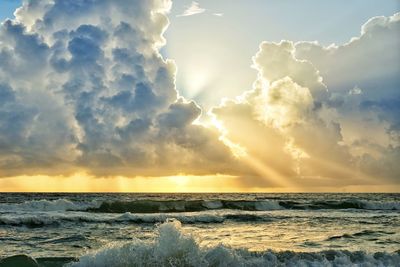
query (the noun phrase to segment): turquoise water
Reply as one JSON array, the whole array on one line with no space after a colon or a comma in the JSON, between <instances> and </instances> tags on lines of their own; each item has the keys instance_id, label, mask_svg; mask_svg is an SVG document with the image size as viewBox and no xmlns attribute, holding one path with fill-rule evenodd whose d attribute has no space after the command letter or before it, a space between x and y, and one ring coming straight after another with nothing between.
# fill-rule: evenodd
<instances>
[{"instance_id":1,"label":"turquoise water","mask_svg":"<svg viewBox=\"0 0 400 267\"><path fill-rule=\"evenodd\" d=\"M62 259L62 263L77 266L152 266L156 265L175 266L266 266L309 264L316 266L341 266L369 264L373 266L400 266L400 194L0 194L0 258L23 254L36 258Z\"/></svg>"}]
</instances>

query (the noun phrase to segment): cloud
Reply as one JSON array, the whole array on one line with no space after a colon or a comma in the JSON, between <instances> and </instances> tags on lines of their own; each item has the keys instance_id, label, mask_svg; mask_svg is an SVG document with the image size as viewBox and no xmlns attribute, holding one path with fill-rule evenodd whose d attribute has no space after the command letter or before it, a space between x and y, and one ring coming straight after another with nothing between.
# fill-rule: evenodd
<instances>
[{"instance_id":1,"label":"cloud","mask_svg":"<svg viewBox=\"0 0 400 267\"><path fill-rule=\"evenodd\" d=\"M184 12L176 17L179 17L190 16L203 13L207 10L205 9L200 7L199 3L195 1L192 1L191 5L187 7L187 9L183 11Z\"/></svg>"},{"instance_id":2,"label":"cloud","mask_svg":"<svg viewBox=\"0 0 400 267\"><path fill-rule=\"evenodd\" d=\"M400 69L400 53L398 48L400 44L400 13L387 17L373 17L362 26L360 36L341 46L333 45L325 48L315 43L303 42L296 44L296 57L311 61L319 70L331 92L331 99L329 105L335 108L336 120L340 123L344 140L350 147L352 154L362 157L359 167L377 176L398 177L399 169L389 162L398 161L396 151L400 145L399 139L400 111L400 81L399 77ZM372 161L388 162L379 166L371 167Z\"/></svg>"},{"instance_id":3,"label":"cloud","mask_svg":"<svg viewBox=\"0 0 400 267\"><path fill-rule=\"evenodd\" d=\"M273 176L279 177L281 184L302 187L309 187L327 184L348 185L399 183L400 168L394 163L400 161L399 153L400 79L399 33L400 21L398 13L390 17L379 17L369 20L362 28L361 35L344 45L324 47L317 43L303 42L295 44L287 40L277 43L263 42L253 60L253 65L259 75L251 90L234 100L226 100L212 111L217 120L224 128L225 138L239 146L258 164L251 166L265 178L258 181L274 181ZM249 180L254 183L258 180Z\"/></svg>"},{"instance_id":4,"label":"cloud","mask_svg":"<svg viewBox=\"0 0 400 267\"><path fill-rule=\"evenodd\" d=\"M255 68L257 69L264 79L270 82L274 82L287 76L292 78L299 85L309 88L312 92L314 97L319 98L323 97L323 96L326 91L326 87L323 82L318 70L315 68L311 62L304 60L298 60L294 55L295 49L293 43L289 41L281 41L279 44L266 42L261 43L259 52L253 58Z\"/></svg>"},{"instance_id":5,"label":"cloud","mask_svg":"<svg viewBox=\"0 0 400 267\"><path fill-rule=\"evenodd\" d=\"M319 70L320 74L324 79L324 83L336 92L348 91L356 85L365 93L375 98L388 97L397 93L400 86L400 81L398 78L398 72L400 68L400 52L398 48L400 45L400 12L389 17L375 17L366 22L362 27L360 36L351 40L345 44L340 46L334 45L327 47L322 46L317 43L303 42L297 43L295 54L297 59L310 61Z\"/></svg>"},{"instance_id":6,"label":"cloud","mask_svg":"<svg viewBox=\"0 0 400 267\"><path fill-rule=\"evenodd\" d=\"M165 42L162 35L168 24L167 14L172 2L163 0L139 1L106 0L82 1L65 0L49 1L26 1L16 13L16 20L6 20L0 27L0 172L1 176L28 174L65 174L82 171L95 175L156 176L181 173L202 174L236 172L230 166L236 161L228 148L220 141L218 132L193 123L201 113L201 109L193 102L180 97L175 87L176 68L174 62L162 58L158 50Z\"/></svg>"},{"instance_id":7,"label":"cloud","mask_svg":"<svg viewBox=\"0 0 400 267\"><path fill-rule=\"evenodd\" d=\"M316 43L283 41L279 43L263 42L252 62L259 76L251 89L235 99L224 101L210 112L217 128L208 127L194 122L203 112L196 103L180 96L175 85L176 67L173 61L164 59L158 50L165 44L163 34L168 24L167 14L172 2L165 0L134 1L112 0L75 1L71 0L40 1L32 0L26 2L16 11L16 19L3 22L0 27L0 176L11 176L35 174L64 175L81 172L96 176L165 176L179 174L208 175L217 173L242 177L238 180L244 187L257 187L278 186L290 188L308 188L319 186L369 185L399 183L400 128L399 57L399 14L371 19L364 25L360 36L343 45L324 47ZM203 11L194 1L192 12Z\"/></svg>"},{"instance_id":8,"label":"cloud","mask_svg":"<svg viewBox=\"0 0 400 267\"><path fill-rule=\"evenodd\" d=\"M332 122L326 123L321 118L310 90L297 84L289 76L268 84L262 83L256 83L254 89L235 101L228 101L211 111L226 129L225 137L234 143L244 148L247 156L251 162L259 162L254 166L249 162L249 168L253 168L260 178L253 178L253 183L270 184L277 186L296 188L317 186L333 178L339 181L347 179L346 183L354 183L352 172L347 170L351 168L350 156L345 147L338 144L342 141L339 124ZM344 166L340 170L337 166Z\"/></svg>"}]
</instances>

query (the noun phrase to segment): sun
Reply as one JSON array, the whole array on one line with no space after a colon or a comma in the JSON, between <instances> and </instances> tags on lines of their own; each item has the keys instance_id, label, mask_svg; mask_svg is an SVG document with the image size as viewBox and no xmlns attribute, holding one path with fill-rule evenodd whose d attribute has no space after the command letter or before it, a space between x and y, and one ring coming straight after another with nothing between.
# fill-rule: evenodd
<instances>
[{"instance_id":1,"label":"sun","mask_svg":"<svg viewBox=\"0 0 400 267\"><path fill-rule=\"evenodd\" d=\"M187 176L179 175L178 176L174 176L168 177L168 180L173 184L175 184L178 190L181 189L181 190L185 188L189 183L189 178Z\"/></svg>"}]
</instances>

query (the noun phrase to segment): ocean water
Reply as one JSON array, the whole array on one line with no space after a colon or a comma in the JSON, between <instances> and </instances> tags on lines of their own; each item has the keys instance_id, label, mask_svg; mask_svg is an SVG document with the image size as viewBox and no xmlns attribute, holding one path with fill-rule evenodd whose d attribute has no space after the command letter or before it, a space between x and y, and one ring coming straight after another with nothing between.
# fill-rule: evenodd
<instances>
[{"instance_id":1,"label":"ocean water","mask_svg":"<svg viewBox=\"0 0 400 267\"><path fill-rule=\"evenodd\" d=\"M103 194L38 194L0 193L0 259L22 254L34 258L40 266L400 266L400 194Z\"/></svg>"}]
</instances>

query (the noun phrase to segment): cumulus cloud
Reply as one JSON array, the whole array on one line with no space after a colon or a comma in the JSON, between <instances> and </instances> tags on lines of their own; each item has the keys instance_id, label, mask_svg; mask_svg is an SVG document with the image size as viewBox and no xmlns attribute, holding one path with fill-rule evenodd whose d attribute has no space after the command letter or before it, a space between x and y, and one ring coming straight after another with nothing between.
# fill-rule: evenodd
<instances>
[{"instance_id":1,"label":"cumulus cloud","mask_svg":"<svg viewBox=\"0 0 400 267\"><path fill-rule=\"evenodd\" d=\"M166 0L134 1L113 0L77 1L72 0L38 1L26 1L16 12L16 20L6 20L0 28L0 176L36 173L64 173L84 170L96 175L164 175L182 173L201 174L234 171L228 168L234 159L229 149L218 138L218 132L192 123L202 112L197 105L180 97L175 87L176 68L173 62L162 58L158 50L165 42L162 35L169 22L165 14L170 10L171 2Z\"/></svg>"},{"instance_id":2,"label":"cumulus cloud","mask_svg":"<svg viewBox=\"0 0 400 267\"><path fill-rule=\"evenodd\" d=\"M190 6L186 7L188 8L181 14L176 16L178 17L181 17L190 16L203 13L207 10L201 7L200 7L199 3L195 1L193 1Z\"/></svg>"},{"instance_id":3,"label":"cumulus cloud","mask_svg":"<svg viewBox=\"0 0 400 267\"><path fill-rule=\"evenodd\" d=\"M276 175L288 178L289 184L303 186L314 186L326 184L347 185L397 183L400 171L396 163L400 161L399 153L400 82L399 30L400 24L399 13L389 17L379 17L369 20L362 28L360 37L354 38L348 43L340 46L332 45L326 48L317 43L303 42L295 44L287 40L277 43L263 42L253 59L254 67L258 72L258 78L251 90L234 100L224 102L212 111L218 121L225 129L225 138L240 146L253 158L260 162L264 171L264 177Z\"/></svg>"},{"instance_id":4,"label":"cumulus cloud","mask_svg":"<svg viewBox=\"0 0 400 267\"><path fill-rule=\"evenodd\" d=\"M400 82L398 78L398 72L400 68L400 52L398 48L400 45L400 12L389 17L375 17L366 22L362 27L360 36L351 40L347 43L339 46L335 45L324 47L317 43L303 42L297 43L295 52L297 59L310 61L317 68L324 79L324 83L328 85L331 90L343 92L352 89L355 85L360 88L363 92L375 98L383 98L390 97L399 92Z\"/></svg>"},{"instance_id":5,"label":"cumulus cloud","mask_svg":"<svg viewBox=\"0 0 400 267\"><path fill-rule=\"evenodd\" d=\"M336 120L340 123L344 140L350 147L352 154L361 157L360 168L376 176L382 176L396 178L400 174L399 170L392 162L399 161L397 151L400 145L399 139L400 111L400 50L400 12L389 17L373 17L362 26L360 36L341 46L322 47L316 43L303 42L296 44L296 57L311 61L319 70L331 92L329 104L336 111Z\"/></svg>"},{"instance_id":6,"label":"cumulus cloud","mask_svg":"<svg viewBox=\"0 0 400 267\"><path fill-rule=\"evenodd\" d=\"M295 50L293 43L288 41L283 41L278 44L266 42L261 43L259 52L255 56L253 59L255 67L266 81L274 82L287 76L300 85L310 89L314 97L318 99L323 98L326 92L326 87L323 83L323 80L318 71L309 61L303 60L299 60L294 56Z\"/></svg>"}]
</instances>

